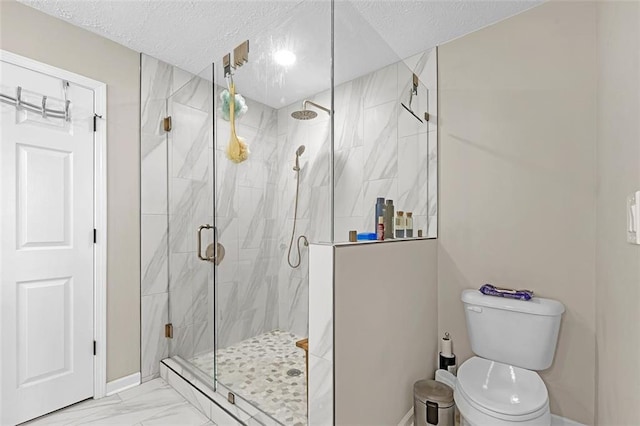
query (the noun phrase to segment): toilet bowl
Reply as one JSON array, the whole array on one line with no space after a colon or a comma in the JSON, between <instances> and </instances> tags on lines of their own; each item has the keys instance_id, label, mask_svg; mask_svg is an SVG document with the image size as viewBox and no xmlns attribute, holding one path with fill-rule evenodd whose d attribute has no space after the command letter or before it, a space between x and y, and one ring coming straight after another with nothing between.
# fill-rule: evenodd
<instances>
[{"instance_id":1,"label":"toilet bowl","mask_svg":"<svg viewBox=\"0 0 640 426\"><path fill-rule=\"evenodd\" d=\"M454 399L461 415L461 425L476 426L490 425L503 426L515 424L525 426L549 426L551 422L547 389L539 375L532 371L477 357L473 357L465 362L459 369L454 395Z\"/></svg>"}]
</instances>

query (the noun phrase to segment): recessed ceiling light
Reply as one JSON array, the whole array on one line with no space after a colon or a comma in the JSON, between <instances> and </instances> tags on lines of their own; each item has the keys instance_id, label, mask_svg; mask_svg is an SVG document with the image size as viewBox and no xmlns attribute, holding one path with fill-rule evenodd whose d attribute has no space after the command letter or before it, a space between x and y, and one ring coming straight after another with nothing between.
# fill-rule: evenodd
<instances>
[{"instance_id":1,"label":"recessed ceiling light","mask_svg":"<svg viewBox=\"0 0 640 426\"><path fill-rule=\"evenodd\" d=\"M282 50L275 52L273 56L275 61L280 65L285 66L289 66L295 63L296 57L294 53L288 50Z\"/></svg>"}]
</instances>

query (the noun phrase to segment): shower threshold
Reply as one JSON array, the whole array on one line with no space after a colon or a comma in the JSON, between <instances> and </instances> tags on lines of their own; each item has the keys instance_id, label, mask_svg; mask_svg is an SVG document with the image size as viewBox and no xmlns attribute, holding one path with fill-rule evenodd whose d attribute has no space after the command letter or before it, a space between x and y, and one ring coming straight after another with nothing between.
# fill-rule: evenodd
<instances>
[{"instance_id":1,"label":"shower threshold","mask_svg":"<svg viewBox=\"0 0 640 426\"><path fill-rule=\"evenodd\" d=\"M300 337L286 331L274 330L243 341L217 351L217 382L247 401L283 425L302 426L307 425L307 409L306 378L304 374L291 376L286 373L293 369L305 372L305 351L295 346ZM216 366L216 355L213 351L192 358L189 362L209 377L214 378Z\"/></svg>"}]
</instances>

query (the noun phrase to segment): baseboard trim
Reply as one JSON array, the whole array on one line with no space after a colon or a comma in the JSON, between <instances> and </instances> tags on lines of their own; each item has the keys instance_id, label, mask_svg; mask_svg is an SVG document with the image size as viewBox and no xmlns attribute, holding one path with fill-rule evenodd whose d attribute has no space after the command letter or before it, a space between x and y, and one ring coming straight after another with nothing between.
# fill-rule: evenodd
<instances>
[{"instance_id":1,"label":"baseboard trim","mask_svg":"<svg viewBox=\"0 0 640 426\"><path fill-rule=\"evenodd\" d=\"M400 421L398 425L399 426L413 426L413 417L414 413L413 410L413 406Z\"/></svg>"},{"instance_id":2,"label":"baseboard trim","mask_svg":"<svg viewBox=\"0 0 640 426\"><path fill-rule=\"evenodd\" d=\"M584 424L577 422L567 418L552 414L551 417L552 420L551 425L554 426L585 426Z\"/></svg>"},{"instance_id":3,"label":"baseboard trim","mask_svg":"<svg viewBox=\"0 0 640 426\"><path fill-rule=\"evenodd\" d=\"M140 385L141 381L141 376L140 372L138 372L127 376L123 377L107 383L106 386L106 396L109 396L139 385Z\"/></svg>"}]
</instances>

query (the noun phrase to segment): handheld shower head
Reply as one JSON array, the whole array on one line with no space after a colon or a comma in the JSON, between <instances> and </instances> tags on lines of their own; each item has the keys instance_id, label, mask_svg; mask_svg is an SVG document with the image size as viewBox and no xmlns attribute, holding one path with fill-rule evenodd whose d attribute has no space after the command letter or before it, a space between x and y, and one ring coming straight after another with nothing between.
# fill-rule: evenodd
<instances>
[{"instance_id":1,"label":"handheld shower head","mask_svg":"<svg viewBox=\"0 0 640 426\"><path fill-rule=\"evenodd\" d=\"M300 145L296 151L295 154L296 155L295 160L295 165L293 168L293 170L297 172L300 171L299 158L304 152L305 150L305 145Z\"/></svg>"}]
</instances>

